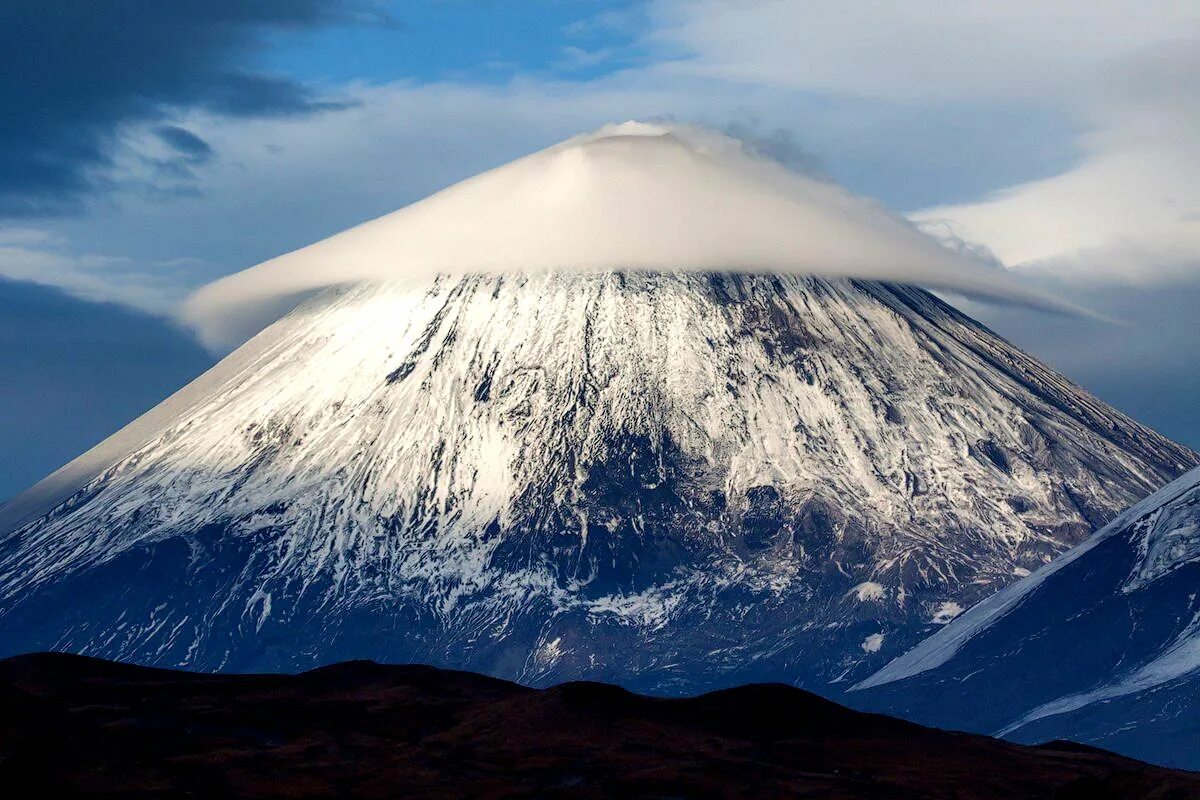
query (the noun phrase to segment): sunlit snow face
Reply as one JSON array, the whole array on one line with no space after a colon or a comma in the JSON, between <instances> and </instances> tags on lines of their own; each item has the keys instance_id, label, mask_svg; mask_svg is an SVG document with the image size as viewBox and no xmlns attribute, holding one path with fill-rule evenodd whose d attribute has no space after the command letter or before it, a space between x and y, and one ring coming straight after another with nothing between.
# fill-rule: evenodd
<instances>
[{"instance_id":1,"label":"sunlit snow face","mask_svg":"<svg viewBox=\"0 0 1200 800\"><path fill-rule=\"evenodd\" d=\"M737 141L706 129L630 122L580 136L464 181L403 209L203 287L186 303L185 316L210 346L223 348L242 340L308 293L330 285L367 281L423 280L437 273L641 270L738 270L842 276L910 283L1046 307L1064 306L1020 285L1006 273L949 250L873 202L751 154Z\"/></svg>"}]
</instances>

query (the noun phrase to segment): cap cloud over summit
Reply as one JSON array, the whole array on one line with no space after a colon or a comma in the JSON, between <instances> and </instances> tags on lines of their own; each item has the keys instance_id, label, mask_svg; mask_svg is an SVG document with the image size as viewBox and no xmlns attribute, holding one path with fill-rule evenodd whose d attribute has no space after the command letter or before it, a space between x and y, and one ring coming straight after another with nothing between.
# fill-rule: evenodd
<instances>
[{"instance_id":1,"label":"cap cloud over summit","mask_svg":"<svg viewBox=\"0 0 1200 800\"><path fill-rule=\"evenodd\" d=\"M629 122L582 135L461 182L412 205L204 287L189 300L184 314L209 346L220 349L243 340L300 297L321 287L362 281L401 280L438 273L638 270L761 271L888 280L1060 310L1069 307L962 252L951 251L871 200L860 198L832 183L790 171L782 165L755 154L737 140L700 127Z\"/></svg>"}]
</instances>

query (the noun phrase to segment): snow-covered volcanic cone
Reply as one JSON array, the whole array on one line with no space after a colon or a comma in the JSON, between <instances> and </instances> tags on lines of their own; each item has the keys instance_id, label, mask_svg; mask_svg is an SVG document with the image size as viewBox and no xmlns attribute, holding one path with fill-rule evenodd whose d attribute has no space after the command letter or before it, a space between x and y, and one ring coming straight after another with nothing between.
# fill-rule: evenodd
<instances>
[{"instance_id":1,"label":"snow-covered volcanic cone","mask_svg":"<svg viewBox=\"0 0 1200 800\"><path fill-rule=\"evenodd\" d=\"M145 663L213 670L288 670L352 658L450 665L541 684L584 676L667 692L768 678L814 687L866 675L936 625L1083 538L1124 506L1196 463L1196 456L1113 410L921 289L849 277L916 279L983 294L1020 295L1004 277L962 262L878 208L829 185L773 172L723 141L621 128L515 162L392 215L221 282L197 296L190 311L213 341L287 297L313 295L165 403L9 504L0 524L0 640L5 653L55 648ZM775 264L753 236L740 273L737 226L657 208L670 196L639 176L639 166L718 204L717 176L731 181L729 213L776 214L773 226L748 218L743 226L792 248ZM614 212L594 231L572 215L625 201L665 231L638 228L648 257L618 271L627 248L596 245L618 235L629 214ZM509 188L493 205L546 205L520 242L502 225L461 216L481 203L490 182ZM477 248L510 246L527 271L495 254L471 261L455 235ZM719 256L689 259L689 236L726 241ZM583 235L587 248L574 252L562 230ZM812 276L805 276L805 236L813 241ZM546 258L562 258L570 269L550 270ZM720 234L685 228L706 221ZM442 256L468 262L451 271ZM389 257L406 266L385 274Z\"/></svg>"}]
</instances>

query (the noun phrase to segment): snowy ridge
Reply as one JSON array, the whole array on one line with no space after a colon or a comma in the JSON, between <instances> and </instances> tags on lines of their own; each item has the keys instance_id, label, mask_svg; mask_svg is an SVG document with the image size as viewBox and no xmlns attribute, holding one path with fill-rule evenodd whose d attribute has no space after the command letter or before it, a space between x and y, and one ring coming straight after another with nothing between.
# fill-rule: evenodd
<instances>
[{"instance_id":1,"label":"snowy ridge","mask_svg":"<svg viewBox=\"0 0 1200 800\"><path fill-rule=\"evenodd\" d=\"M1129 580L1120 589L1125 594L1145 589L1151 584L1200 559L1200 469L1195 469L1137 505L1104 530L1105 537L1120 533L1129 534L1140 557ZM1004 728L999 735L1007 735L1035 721L1051 716L1073 712L1088 705L1144 692L1200 671L1200 609L1187 609L1191 615L1177 635L1157 653L1134 668L1118 671L1106 685L1067 695L1037 706Z\"/></svg>"},{"instance_id":2,"label":"snowy ridge","mask_svg":"<svg viewBox=\"0 0 1200 800\"><path fill-rule=\"evenodd\" d=\"M1195 494L1200 487L1200 468L1192 470L1124 511L1103 529L1079 545L1027 577L976 604L949 626L931 636L866 679L851 687L851 691L867 689L907 678L941 666L951 659L967 642L1001 617L1014 609L1050 577L1084 556L1108 538L1151 515L1157 518L1142 526L1146 531L1141 540L1146 551L1152 550L1157 554L1165 550L1164 540L1173 540L1183 532L1196 533L1195 521L1164 533L1156 522L1164 507ZM1143 565L1154 561L1158 576L1200 556L1200 536L1187 542L1191 546L1182 552L1176 550L1174 559L1164 565L1162 559L1143 559ZM1148 573L1144 566L1138 576Z\"/></svg>"},{"instance_id":3,"label":"snowy ridge","mask_svg":"<svg viewBox=\"0 0 1200 800\"><path fill-rule=\"evenodd\" d=\"M1200 550L1200 469L1195 469L1130 508L1095 536L1045 568L979 604L944 629L855 687L849 698L861 708L901 714L929 724L1001 735L1027 742L1068 737L1179 768L1200 769L1200 742L1194 725L1200 711Z\"/></svg>"},{"instance_id":4,"label":"snowy ridge","mask_svg":"<svg viewBox=\"0 0 1200 800\"><path fill-rule=\"evenodd\" d=\"M1032 723L1053 716L1071 713L1092 704L1105 702L1143 692L1193 674L1200 668L1200 614L1197 614L1166 651L1156 658L1133 671L1104 686L1062 697L1034 708L1000 730L997 735L1007 736Z\"/></svg>"},{"instance_id":5,"label":"snowy ridge","mask_svg":"<svg viewBox=\"0 0 1200 800\"><path fill-rule=\"evenodd\" d=\"M206 398L215 386L223 384L240 371L242 362L255 357L258 352L272 343L276 329L264 332L239 349L237 356L224 359L205 373L114 434L21 493L0 505L0 536L30 520L45 513L74 494L103 471L158 434L178 416L200 399Z\"/></svg>"},{"instance_id":6,"label":"snowy ridge","mask_svg":"<svg viewBox=\"0 0 1200 800\"><path fill-rule=\"evenodd\" d=\"M13 650L62 649L148 663L218 670L278 670L358 657L457 665L537 683L587 676L669 691L765 678L812 685L862 676L937 624L1082 539L1129 502L1195 462L1195 455L1118 414L922 290L846 280L755 275L628 273L451 276L326 290L237 352L149 435L58 505L0 540L0 640Z\"/></svg>"}]
</instances>

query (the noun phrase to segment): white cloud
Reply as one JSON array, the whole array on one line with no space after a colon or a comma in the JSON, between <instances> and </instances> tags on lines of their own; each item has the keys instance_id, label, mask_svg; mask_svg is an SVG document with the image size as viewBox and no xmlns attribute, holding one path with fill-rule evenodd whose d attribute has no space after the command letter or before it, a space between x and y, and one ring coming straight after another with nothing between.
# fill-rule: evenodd
<instances>
[{"instance_id":1,"label":"white cloud","mask_svg":"<svg viewBox=\"0 0 1200 800\"><path fill-rule=\"evenodd\" d=\"M200 262L196 269L167 273L183 290L297 248L417 200L462 179L613 120L675 116L724 126L732 119L745 119L746 92L723 93L675 83L663 84L639 71L580 83L527 78L500 85L448 83L346 87L341 93L357 101L350 109L297 119L233 120L196 113L175 121L209 142L218 156L195 173L193 196L165 198L144 188L133 176L148 137L143 131L127 131L134 154L121 162L131 164L127 176L117 176L113 202L95 206L85 217L55 221L53 228L79 252L108 252L115 248L130 264L156 264L185 257ZM754 130L771 130L777 123L769 118Z\"/></svg>"},{"instance_id":2,"label":"white cloud","mask_svg":"<svg viewBox=\"0 0 1200 800\"><path fill-rule=\"evenodd\" d=\"M410 206L211 284L190 299L186 310L208 344L238 342L261 326L263 310L275 314L282 302L325 286L361 281L426 278L438 273L576 271L623 269L674 270L743 270L844 276L910 283L1059 308L1065 307L1019 284L1003 271L986 267L961 252L947 249L879 206L830 183L804 176L757 155L736 140L709 130L687 126L626 123L581 136L466 180Z\"/></svg>"},{"instance_id":3,"label":"white cloud","mask_svg":"<svg viewBox=\"0 0 1200 800\"><path fill-rule=\"evenodd\" d=\"M1167 46L1104 72L1108 81L1085 111L1092 128L1081 140L1082 158L1075 167L1059 175L1010 187L978 202L928 209L915 216L923 220L946 220L960 236L985 244L1008 264L1077 280L1138 284L1186 281L1200 278L1200 38L1191 47Z\"/></svg>"},{"instance_id":4,"label":"white cloud","mask_svg":"<svg viewBox=\"0 0 1200 800\"><path fill-rule=\"evenodd\" d=\"M561 48L561 58L557 66L564 71L569 71L583 70L596 67L612 59L615 53L613 48L604 47L591 49L571 45Z\"/></svg>"},{"instance_id":5,"label":"white cloud","mask_svg":"<svg viewBox=\"0 0 1200 800\"><path fill-rule=\"evenodd\" d=\"M912 0L901 3L884 0L659 0L654 6L655 29L648 37L665 49L685 54L675 65L676 70L762 84L782 84L829 92L922 100L969 99L1057 100L1091 83L1102 66L1137 54L1152 46L1195 35L1200 27L1200 6L1190 0L1014 0L1007 2Z\"/></svg>"},{"instance_id":6,"label":"white cloud","mask_svg":"<svg viewBox=\"0 0 1200 800\"><path fill-rule=\"evenodd\" d=\"M1191 0L1016 1L1007 3L879 2L873 0L736 2L660 0L652 40L686 54L673 65L674 72L919 104L931 111L944 103L1001 103L1027 109L1054 108L1070 116L1079 131L1077 164L1061 174L1011 186L977 202L927 209L915 218L949 225L959 237L984 245L1008 265L1034 267L1085 280L1144 282L1191 280L1200 276L1200 5Z\"/></svg>"},{"instance_id":7,"label":"white cloud","mask_svg":"<svg viewBox=\"0 0 1200 800\"><path fill-rule=\"evenodd\" d=\"M1194 98L1187 48L1198 12L1192 3L1084 3L946 4L923 0L909 4L786 2L663 1L653 4L650 30L634 47L680 57L585 82L523 77L501 86L452 83L342 87L358 106L302 119L232 120L193 115L179 122L211 144L219 156L192 180L197 196L168 199L126 190L113 207L98 209L86 220L61 225L82 252L109 252L117 241L126 259L148 265L183 256L202 259L212 277L234 272L403 205L477 172L611 120L668 116L723 127L736 120L756 120L763 128L797 130L800 144L836 166L868 153L873 164L927 161L929 171L941 169L942 143L911 142L893 128L899 98L910 116L953 119L943 103L1003 102L1014 108L1059 107L1089 134L1079 142L1080 163L1065 174L1014 187L982 202L928 211L922 218L950 219L960 236L984 244L1008 264L1047 259L1095 268L1104 252L1112 271L1128 273L1136 255L1140 274L1187 273L1192 231L1195 118L1176 111L1178 97ZM195 282L200 270L176 275Z\"/></svg>"},{"instance_id":8,"label":"white cloud","mask_svg":"<svg viewBox=\"0 0 1200 800\"><path fill-rule=\"evenodd\" d=\"M144 270L129 259L93 254L77 254L72 252L68 244L57 235L44 229L8 227L0 229L0 277L36 283L61 289L74 296L94 302L115 302L155 314L170 314L184 295L182 287L171 276Z\"/></svg>"},{"instance_id":9,"label":"white cloud","mask_svg":"<svg viewBox=\"0 0 1200 800\"><path fill-rule=\"evenodd\" d=\"M1028 269L1049 270L1063 277L1106 282L1151 283L1192 279L1200 275L1200 151L1173 147L1149 147L1133 143L1102 150L1088 157L1079 167L1058 176L1013 187L983 202L925 210L914 216L918 221L945 221L959 237L984 244L1007 264Z\"/></svg>"}]
</instances>

